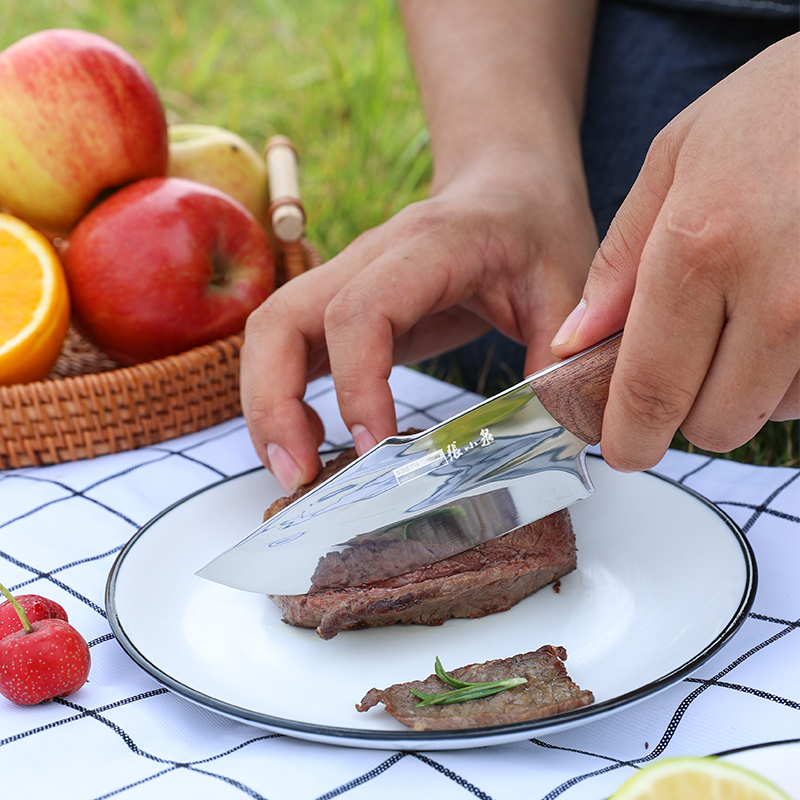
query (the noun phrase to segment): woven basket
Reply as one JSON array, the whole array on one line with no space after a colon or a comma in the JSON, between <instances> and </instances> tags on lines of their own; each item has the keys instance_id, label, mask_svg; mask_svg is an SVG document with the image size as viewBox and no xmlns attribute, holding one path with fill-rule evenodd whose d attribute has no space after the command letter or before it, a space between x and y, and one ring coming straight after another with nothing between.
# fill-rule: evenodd
<instances>
[{"instance_id":1,"label":"woven basket","mask_svg":"<svg viewBox=\"0 0 800 800\"><path fill-rule=\"evenodd\" d=\"M242 335L234 335L177 355L124 368L71 330L56 364L46 380L0 387L0 469L49 465L138 448L195 432L241 414L239 391L239 366ZM305 241L279 244L278 262L280 282L320 263L319 255L309 243Z\"/></svg>"}]
</instances>

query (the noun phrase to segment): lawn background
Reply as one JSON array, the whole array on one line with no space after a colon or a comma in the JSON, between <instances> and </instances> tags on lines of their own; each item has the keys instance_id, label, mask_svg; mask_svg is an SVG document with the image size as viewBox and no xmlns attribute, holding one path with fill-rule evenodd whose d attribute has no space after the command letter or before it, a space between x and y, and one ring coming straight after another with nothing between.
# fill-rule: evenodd
<instances>
[{"instance_id":1,"label":"lawn background","mask_svg":"<svg viewBox=\"0 0 800 800\"><path fill-rule=\"evenodd\" d=\"M37 30L58 27L80 28L100 33L128 50L142 63L159 90L170 121L215 124L238 132L260 150L272 134L285 134L293 140L301 157L301 191L308 218L307 234L325 259L334 255L361 232L380 223L410 202L426 197L431 168L427 134L395 4L389 0L2 0L0 7L0 49ZM797 422L781 424L769 423L753 441L726 456L752 463L798 466ZM695 450L678 435L673 446Z\"/></svg>"}]
</instances>

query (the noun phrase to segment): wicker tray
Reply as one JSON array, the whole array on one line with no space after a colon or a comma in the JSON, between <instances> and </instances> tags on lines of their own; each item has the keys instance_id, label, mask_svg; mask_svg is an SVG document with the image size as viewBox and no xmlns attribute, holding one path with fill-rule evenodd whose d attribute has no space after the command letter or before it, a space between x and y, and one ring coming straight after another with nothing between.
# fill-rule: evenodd
<instances>
[{"instance_id":1,"label":"wicker tray","mask_svg":"<svg viewBox=\"0 0 800 800\"><path fill-rule=\"evenodd\" d=\"M243 336L235 335L176 355L130 367L122 367L71 330L58 361L46 380L0 387L0 469L48 465L78 460L154 444L203 429L241 414L238 367ZM319 255L308 242L280 243L277 261L283 281L319 263Z\"/></svg>"}]
</instances>

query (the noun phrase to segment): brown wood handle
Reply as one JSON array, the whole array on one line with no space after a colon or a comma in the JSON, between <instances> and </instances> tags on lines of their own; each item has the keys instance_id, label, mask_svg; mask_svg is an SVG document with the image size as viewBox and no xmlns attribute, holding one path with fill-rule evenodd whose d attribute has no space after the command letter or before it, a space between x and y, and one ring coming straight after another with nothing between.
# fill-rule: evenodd
<instances>
[{"instance_id":1,"label":"brown wood handle","mask_svg":"<svg viewBox=\"0 0 800 800\"><path fill-rule=\"evenodd\" d=\"M300 240L304 234L305 226L305 214L299 190L297 153L292 143L287 137L278 135L270 138L265 149L271 202L268 212L270 223L275 236L282 242L295 242Z\"/></svg>"},{"instance_id":2,"label":"brown wood handle","mask_svg":"<svg viewBox=\"0 0 800 800\"><path fill-rule=\"evenodd\" d=\"M531 377L530 384L542 404L555 420L588 444L597 444L601 438L603 415L608 397L610 382L618 354L622 334L619 333L595 346Z\"/></svg>"}]
</instances>

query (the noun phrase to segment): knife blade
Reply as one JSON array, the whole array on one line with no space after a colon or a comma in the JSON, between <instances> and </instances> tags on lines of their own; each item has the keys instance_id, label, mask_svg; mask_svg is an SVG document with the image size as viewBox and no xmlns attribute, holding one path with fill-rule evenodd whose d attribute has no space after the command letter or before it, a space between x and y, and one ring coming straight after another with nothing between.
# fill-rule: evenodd
<instances>
[{"instance_id":1,"label":"knife blade","mask_svg":"<svg viewBox=\"0 0 800 800\"><path fill-rule=\"evenodd\" d=\"M198 576L242 590L273 595L295 595L372 583L400 575L449 557L560 510L589 495L594 489L584 460L587 447L600 441L603 411L622 333L529 377L522 382L419 434L391 436L260 525L247 537L196 572Z\"/></svg>"}]
</instances>

